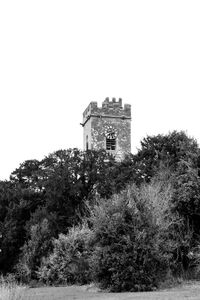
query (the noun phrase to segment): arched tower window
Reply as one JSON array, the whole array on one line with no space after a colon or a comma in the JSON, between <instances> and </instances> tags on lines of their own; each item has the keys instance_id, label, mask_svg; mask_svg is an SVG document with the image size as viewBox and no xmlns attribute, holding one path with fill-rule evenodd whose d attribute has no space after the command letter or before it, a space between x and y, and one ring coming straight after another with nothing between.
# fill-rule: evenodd
<instances>
[{"instance_id":1,"label":"arched tower window","mask_svg":"<svg viewBox=\"0 0 200 300\"><path fill-rule=\"evenodd\" d=\"M106 139L106 150L115 150L116 148L116 137L114 132L107 134Z\"/></svg>"}]
</instances>

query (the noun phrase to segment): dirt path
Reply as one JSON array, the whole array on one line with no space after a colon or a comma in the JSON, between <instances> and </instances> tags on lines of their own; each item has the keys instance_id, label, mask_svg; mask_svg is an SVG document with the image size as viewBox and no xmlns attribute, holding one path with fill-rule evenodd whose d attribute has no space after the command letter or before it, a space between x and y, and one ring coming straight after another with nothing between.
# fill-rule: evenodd
<instances>
[{"instance_id":1,"label":"dirt path","mask_svg":"<svg viewBox=\"0 0 200 300\"><path fill-rule=\"evenodd\" d=\"M200 300L200 282L193 283L189 283L175 288L152 292L134 293L107 293L95 291L95 288L88 288L84 286L56 287L31 288L26 291L25 299L28 300L180 300L184 299L193 300Z\"/></svg>"}]
</instances>

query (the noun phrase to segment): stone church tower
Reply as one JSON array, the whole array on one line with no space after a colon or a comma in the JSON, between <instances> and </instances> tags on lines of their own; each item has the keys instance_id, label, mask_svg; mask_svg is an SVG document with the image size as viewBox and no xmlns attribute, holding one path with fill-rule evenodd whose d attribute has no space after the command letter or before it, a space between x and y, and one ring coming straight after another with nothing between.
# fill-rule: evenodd
<instances>
[{"instance_id":1,"label":"stone church tower","mask_svg":"<svg viewBox=\"0 0 200 300\"><path fill-rule=\"evenodd\" d=\"M83 115L83 121L82 125L84 130L84 136L83 140L84 144L84 150L97 150L104 149L108 152L112 154L118 159L123 159L126 153L131 153L131 105L125 104L123 108L122 103L122 98L117 101L113 97L111 101L107 98L102 102L102 107L98 107L97 102L91 102L84 112Z\"/></svg>"}]
</instances>

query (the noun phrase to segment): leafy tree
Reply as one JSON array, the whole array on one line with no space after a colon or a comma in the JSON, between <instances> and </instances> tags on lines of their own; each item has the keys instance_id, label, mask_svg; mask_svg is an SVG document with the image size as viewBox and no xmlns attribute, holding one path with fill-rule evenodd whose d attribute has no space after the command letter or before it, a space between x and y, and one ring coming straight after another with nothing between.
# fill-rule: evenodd
<instances>
[{"instance_id":1,"label":"leafy tree","mask_svg":"<svg viewBox=\"0 0 200 300\"><path fill-rule=\"evenodd\" d=\"M194 139L190 138L183 132L174 132L165 135L161 135L145 138L141 143L141 148L136 155L130 154L123 161L118 162L104 151L81 151L77 149L60 150L50 154L40 161L36 160L28 160L21 164L10 176L10 181L0 183L0 237L0 250L0 269L6 271L11 270L18 258L20 249L29 236L31 227L41 223L44 219L48 220L49 231L52 237L58 237L59 233L67 234L70 227L78 224L84 216L89 216L88 205L93 206L96 198L110 199L114 193L119 193L134 181L138 187L143 183L152 181L155 176L161 169L165 169L174 184L174 211L184 218L189 220L190 229L194 228L195 235L199 232L199 201L198 197L199 189L200 158L198 145Z\"/></svg>"},{"instance_id":2,"label":"leafy tree","mask_svg":"<svg viewBox=\"0 0 200 300\"><path fill-rule=\"evenodd\" d=\"M0 246L1 250L0 257L0 269L6 271L10 271L18 258L19 253L22 246L27 239L27 232L29 233L31 226L36 225L41 222L44 218L48 218L49 226L52 237L56 237L60 232L67 233L70 227L78 223L87 212L87 208L86 201L92 203L93 199L97 193L104 197L107 197L115 191L115 185L112 179L111 167L113 169L116 163L105 151L96 152L92 151L83 152L77 149L69 149L67 150L59 150L49 155L40 161L34 160L29 160L22 163L11 175L10 182L0 182L0 207L2 208L0 212L0 228L2 237L0 240Z\"/></svg>"},{"instance_id":3,"label":"leafy tree","mask_svg":"<svg viewBox=\"0 0 200 300\"><path fill-rule=\"evenodd\" d=\"M1 228L6 216L8 211L9 201L10 198L12 194L12 184L8 181L0 181L0 225L0 231L1 233Z\"/></svg>"},{"instance_id":4,"label":"leafy tree","mask_svg":"<svg viewBox=\"0 0 200 300\"><path fill-rule=\"evenodd\" d=\"M33 190L31 191L40 192L44 189L43 188L42 184L46 176L46 174L45 169L41 161L35 160L27 160L23 163L19 165L21 166L11 173L10 180L12 183L16 183L20 185L22 189L23 188L27 188Z\"/></svg>"},{"instance_id":5,"label":"leafy tree","mask_svg":"<svg viewBox=\"0 0 200 300\"><path fill-rule=\"evenodd\" d=\"M166 168L170 168L172 172L176 171L179 163L182 159L186 161L191 160L194 167L198 168L199 162L199 158L200 154L198 145L196 141L192 138L189 137L183 132L172 131L174 132L165 135L149 136L141 141L141 147L138 151L134 158L135 163L135 167L138 172L138 176L141 180L141 182L144 181L148 182L158 171L160 169Z\"/></svg>"},{"instance_id":6,"label":"leafy tree","mask_svg":"<svg viewBox=\"0 0 200 300\"><path fill-rule=\"evenodd\" d=\"M35 211L38 205L38 199L35 193L30 190L26 189L22 189L19 185L9 183L9 190L6 191L6 194L1 194L2 199L7 202L6 212L4 216L1 221L1 233L2 235L0 247L1 248L0 259L0 269L3 271L11 271L13 266L17 259L20 249L23 244L25 240L26 234L25 226L26 222L30 219L31 212Z\"/></svg>"},{"instance_id":7,"label":"leafy tree","mask_svg":"<svg viewBox=\"0 0 200 300\"><path fill-rule=\"evenodd\" d=\"M175 179L174 180L174 192L173 196L174 210L178 212L184 218L186 223L189 222L190 227L194 230L196 237L199 235L200 231L200 178L198 175L198 169L194 168L192 162L182 161L179 164Z\"/></svg>"},{"instance_id":8,"label":"leafy tree","mask_svg":"<svg viewBox=\"0 0 200 300\"><path fill-rule=\"evenodd\" d=\"M78 223L86 212L86 201L91 201L96 193L100 193L102 196L111 193L110 184L106 175L106 170L108 170L111 164L114 164L114 160L104 151L97 152L93 151L82 152L77 149L70 149L65 152L64 150L55 152L48 157L44 159L43 164L48 175L47 179L44 183L46 205L45 205L48 212L56 212L58 231L66 233L69 227Z\"/></svg>"}]
</instances>

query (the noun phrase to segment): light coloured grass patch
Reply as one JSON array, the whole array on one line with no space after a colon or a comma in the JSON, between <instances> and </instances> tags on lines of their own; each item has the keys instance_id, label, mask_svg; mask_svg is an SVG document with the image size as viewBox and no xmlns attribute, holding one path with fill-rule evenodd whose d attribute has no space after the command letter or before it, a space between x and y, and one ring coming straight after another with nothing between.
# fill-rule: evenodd
<instances>
[{"instance_id":1,"label":"light coloured grass patch","mask_svg":"<svg viewBox=\"0 0 200 300\"><path fill-rule=\"evenodd\" d=\"M183 282L182 284L173 288L169 288L164 290L159 290L151 292L138 292L112 293L108 293L104 291L100 291L93 286L78 286L56 287L44 287L27 289L26 291L24 300L76 300L138 300L181 300L185 299L190 300L200 300L200 282L191 282L185 283Z\"/></svg>"},{"instance_id":2,"label":"light coloured grass patch","mask_svg":"<svg viewBox=\"0 0 200 300\"><path fill-rule=\"evenodd\" d=\"M14 284L5 283L1 283L0 286L0 300L20 300L24 299L24 297L25 287L20 285Z\"/></svg>"}]
</instances>

